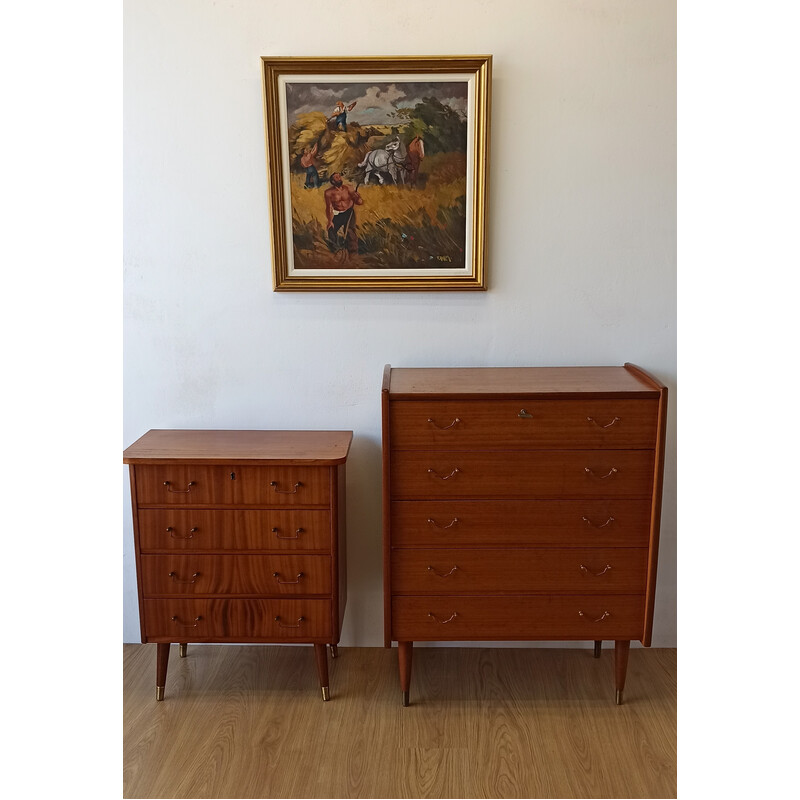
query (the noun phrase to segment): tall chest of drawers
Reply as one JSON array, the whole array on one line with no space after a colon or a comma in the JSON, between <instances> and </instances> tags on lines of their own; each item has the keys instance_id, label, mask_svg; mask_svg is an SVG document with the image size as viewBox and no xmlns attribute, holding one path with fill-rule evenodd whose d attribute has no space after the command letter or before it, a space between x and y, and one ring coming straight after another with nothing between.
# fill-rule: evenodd
<instances>
[{"instance_id":1,"label":"tall chest of drawers","mask_svg":"<svg viewBox=\"0 0 800 800\"><path fill-rule=\"evenodd\" d=\"M151 430L125 450L123 458L130 471L140 620L142 641L157 643L156 699L164 699L170 643L179 643L181 657L186 655L188 643L313 643L323 700L329 699L327 644L335 658L346 604L345 513L345 465L353 433L334 431Z\"/></svg>"},{"instance_id":2,"label":"tall chest of drawers","mask_svg":"<svg viewBox=\"0 0 800 800\"><path fill-rule=\"evenodd\" d=\"M651 643L659 537L667 394L666 387L639 367L627 363L624 367L385 369L382 389L385 646L397 641L403 705L409 703L413 641L594 641L597 657L603 640L615 641L616 702L621 704L631 640Z\"/></svg>"}]
</instances>

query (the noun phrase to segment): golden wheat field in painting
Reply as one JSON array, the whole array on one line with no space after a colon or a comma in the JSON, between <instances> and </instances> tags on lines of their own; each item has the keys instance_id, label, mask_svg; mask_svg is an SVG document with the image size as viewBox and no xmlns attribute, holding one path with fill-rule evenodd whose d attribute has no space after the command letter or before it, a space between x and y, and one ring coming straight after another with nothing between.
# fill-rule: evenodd
<instances>
[{"instance_id":1,"label":"golden wheat field in painting","mask_svg":"<svg viewBox=\"0 0 800 800\"><path fill-rule=\"evenodd\" d=\"M420 168L420 177L425 184L424 192L405 185L359 185L357 179L344 174L345 183L356 189L363 202L355 211L358 254L349 253L341 244L332 249L327 237L324 193L326 182L318 188L304 189L304 175L293 174L291 180L294 258L294 268L395 268L464 267L466 156L460 153L431 155Z\"/></svg>"}]
</instances>

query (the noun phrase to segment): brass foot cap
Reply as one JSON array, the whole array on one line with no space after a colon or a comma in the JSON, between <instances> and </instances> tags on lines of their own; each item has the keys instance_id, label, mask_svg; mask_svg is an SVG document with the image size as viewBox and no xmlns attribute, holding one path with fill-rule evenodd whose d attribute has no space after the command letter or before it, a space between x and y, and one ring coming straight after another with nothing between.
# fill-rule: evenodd
<instances>
[{"instance_id":1,"label":"brass foot cap","mask_svg":"<svg viewBox=\"0 0 800 800\"><path fill-rule=\"evenodd\" d=\"M156 701L163 701L165 694L165 686L156 686Z\"/></svg>"},{"instance_id":2,"label":"brass foot cap","mask_svg":"<svg viewBox=\"0 0 800 800\"><path fill-rule=\"evenodd\" d=\"M336 645L331 645L331 658L335 658L334 659L338 657L338 649Z\"/></svg>"},{"instance_id":3,"label":"brass foot cap","mask_svg":"<svg viewBox=\"0 0 800 800\"><path fill-rule=\"evenodd\" d=\"M183 658L187 657L187 645L183 644L179 646L179 655L182 659Z\"/></svg>"},{"instance_id":4,"label":"brass foot cap","mask_svg":"<svg viewBox=\"0 0 800 800\"><path fill-rule=\"evenodd\" d=\"M623 690L617 689L616 692L616 705L622 705L623 703Z\"/></svg>"},{"instance_id":5,"label":"brass foot cap","mask_svg":"<svg viewBox=\"0 0 800 800\"><path fill-rule=\"evenodd\" d=\"M402 705L403 707L407 707L410 705L409 700L409 691L403 691L402 694Z\"/></svg>"},{"instance_id":6,"label":"brass foot cap","mask_svg":"<svg viewBox=\"0 0 800 800\"><path fill-rule=\"evenodd\" d=\"M330 694L329 687L324 685L321 689L323 701L328 701L330 698Z\"/></svg>"}]
</instances>

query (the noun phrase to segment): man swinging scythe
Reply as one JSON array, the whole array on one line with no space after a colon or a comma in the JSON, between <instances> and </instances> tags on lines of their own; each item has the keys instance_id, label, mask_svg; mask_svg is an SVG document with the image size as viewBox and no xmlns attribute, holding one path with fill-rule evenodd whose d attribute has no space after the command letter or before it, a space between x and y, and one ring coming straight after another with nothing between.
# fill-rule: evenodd
<instances>
[{"instance_id":1,"label":"man swinging scythe","mask_svg":"<svg viewBox=\"0 0 800 800\"><path fill-rule=\"evenodd\" d=\"M341 252L343 258L358 254L358 242L356 228L355 205L363 205L363 200L357 191L358 186L354 189L344 183L341 173L335 172L330 179L332 186L324 192L328 239L329 245L333 251L337 253ZM344 239L344 248L340 249L338 243L338 232L343 229Z\"/></svg>"}]
</instances>

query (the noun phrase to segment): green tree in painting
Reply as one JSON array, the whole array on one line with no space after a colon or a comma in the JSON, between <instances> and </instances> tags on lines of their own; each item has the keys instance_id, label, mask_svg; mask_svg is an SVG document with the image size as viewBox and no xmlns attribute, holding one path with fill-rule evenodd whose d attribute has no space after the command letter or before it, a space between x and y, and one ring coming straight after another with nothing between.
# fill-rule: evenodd
<instances>
[{"instance_id":1,"label":"green tree in painting","mask_svg":"<svg viewBox=\"0 0 800 800\"><path fill-rule=\"evenodd\" d=\"M412 108L400 108L395 114L397 119L407 122L411 138L418 134L425 142L426 152L433 154L440 152L465 152L467 141L467 126L466 119L448 105L441 103L438 99L429 97L418 103Z\"/></svg>"}]
</instances>

